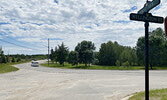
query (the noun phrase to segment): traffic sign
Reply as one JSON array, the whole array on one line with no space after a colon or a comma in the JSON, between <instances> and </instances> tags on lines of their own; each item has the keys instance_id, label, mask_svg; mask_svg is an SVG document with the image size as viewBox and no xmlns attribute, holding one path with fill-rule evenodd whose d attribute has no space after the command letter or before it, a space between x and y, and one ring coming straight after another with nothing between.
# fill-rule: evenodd
<instances>
[{"instance_id":1,"label":"traffic sign","mask_svg":"<svg viewBox=\"0 0 167 100\"><path fill-rule=\"evenodd\" d=\"M153 15L149 13L145 14L139 14L131 13L130 16L130 20L141 21L148 22L159 23L163 23L164 22L164 18L163 17L155 16L151 16Z\"/></svg>"},{"instance_id":2,"label":"traffic sign","mask_svg":"<svg viewBox=\"0 0 167 100\"><path fill-rule=\"evenodd\" d=\"M167 37L167 16L165 19L165 31Z\"/></svg>"},{"instance_id":3,"label":"traffic sign","mask_svg":"<svg viewBox=\"0 0 167 100\"><path fill-rule=\"evenodd\" d=\"M158 5L160 4L160 0L154 0L151 2L152 1L147 1L143 8L137 12L139 13L137 14L142 14L147 13L152 9Z\"/></svg>"}]
</instances>

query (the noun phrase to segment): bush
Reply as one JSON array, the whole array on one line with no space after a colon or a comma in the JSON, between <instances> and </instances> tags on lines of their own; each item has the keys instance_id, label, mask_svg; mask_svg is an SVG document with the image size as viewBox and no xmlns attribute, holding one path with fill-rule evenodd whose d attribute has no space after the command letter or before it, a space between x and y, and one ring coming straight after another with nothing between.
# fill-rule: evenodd
<instances>
[{"instance_id":1,"label":"bush","mask_svg":"<svg viewBox=\"0 0 167 100\"><path fill-rule=\"evenodd\" d=\"M99 60L98 59L94 59L93 62L94 65L99 65Z\"/></svg>"},{"instance_id":2,"label":"bush","mask_svg":"<svg viewBox=\"0 0 167 100\"><path fill-rule=\"evenodd\" d=\"M5 55L2 55L2 63L7 63L7 59Z\"/></svg>"},{"instance_id":3,"label":"bush","mask_svg":"<svg viewBox=\"0 0 167 100\"><path fill-rule=\"evenodd\" d=\"M15 62L15 58L13 56L12 61L13 62Z\"/></svg>"},{"instance_id":4,"label":"bush","mask_svg":"<svg viewBox=\"0 0 167 100\"><path fill-rule=\"evenodd\" d=\"M127 61L123 63L122 62L122 66L127 66L128 67L130 65L128 61Z\"/></svg>"},{"instance_id":5,"label":"bush","mask_svg":"<svg viewBox=\"0 0 167 100\"><path fill-rule=\"evenodd\" d=\"M116 61L116 66L120 66L121 64L119 60Z\"/></svg>"},{"instance_id":6,"label":"bush","mask_svg":"<svg viewBox=\"0 0 167 100\"><path fill-rule=\"evenodd\" d=\"M17 58L17 62L20 62L21 60L21 58Z\"/></svg>"}]
</instances>

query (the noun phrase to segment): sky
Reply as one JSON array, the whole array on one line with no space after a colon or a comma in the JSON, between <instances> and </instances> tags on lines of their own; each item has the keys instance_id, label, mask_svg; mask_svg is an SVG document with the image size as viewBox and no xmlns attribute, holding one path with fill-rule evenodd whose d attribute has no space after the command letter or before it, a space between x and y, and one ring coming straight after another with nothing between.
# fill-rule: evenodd
<instances>
[{"instance_id":1,"label":"sky","mask_svg":"<svg viewBox=\"0 0 167 100\"><path fill-rule=\"evenodd\" d=\"M130 13L137 13L145 4L146 0L0 0L0 45L3 49L6 54L47 54L48 37L50 40L50 48L55 48L55 46L59 45L63 42L70 50L74 50L75 46L80 42L84 40L91 41L95 44L97 52L99 50L101 43L105 43L109 41L117 41L120 45L135 47L137 41L139 37L144 36L144 22L130 21L129 17ZM167 0L161 0L161 4L156 7L150 11L153 15L158 16L167 17ZM164 28L164 24L158 24L150 23L149 31L154 30L159 27Z\"/></svg>"}]
</instances>

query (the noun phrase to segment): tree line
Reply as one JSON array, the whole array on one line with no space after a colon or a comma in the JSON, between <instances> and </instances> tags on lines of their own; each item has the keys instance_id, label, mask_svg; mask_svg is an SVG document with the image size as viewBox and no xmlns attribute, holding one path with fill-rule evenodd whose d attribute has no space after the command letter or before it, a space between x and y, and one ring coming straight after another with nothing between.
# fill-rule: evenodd
<instances>
[{"instance_id":1,"label":"tree line","mask_svg":"<svg viewBox=\"0 0 167 100\"><path fill-rule=\"evenodd\" d=\"M58 64L64 65L64 62L67 62L73 65L84 64L85 66L89 66L92 64L100 65L113 66L144 66L145 64L145 38L143 37L139 37L137 43L135 47L123 46L119 44L115 41L116 42L109 41L106 43L102 43L100 47L98 52L94 50L96 49L96 48L93 42L89 41L85 41L85 40L77 44L74 50L69 52L69 48L63 43L62 44L57 46L53 49L51 49L51 51L50 58L52 62L60 63ZM154 66L166 66L167 64L167 39L164 32L161 28L156 28L158 29L151 31L153 32L149 32L149 63L151 68ZM18 55L20 54L12 55L4 55L4 53L2 49L2 47L0 47L0 63L14 62L18 62L24 59L25 60L30 60L34 59L38 60L41 59L45 59L48 57L45 55L23 55L25 54Z\"/></svg>"},{"instance_id":2,"label":"tree line","mask_svg":"<svg viewBox=\"0 0 167 100\"><path fill-rule=\"evenodd\" d=\"M13 55L15 54L11 55L5 55L3 49L2 51L2 47L0 47L0 63L5 63L18 62L29 61L33 60L37 60L46 59L47 57L47 55L40 54L38 55L31 55L17 54Z\"/></svg>"},{"instance_id":3,"label":"tree line","mask_svg":"<svg viewBox=\"0 0 167 100\"><path fill-rule=\"evenodd\" d=\"M95 48L94 43L93 43L90 41L82 41L80 44L79 42L77 46L76 46L74 51L69 51L68 47L65 46L63 42L62 44L57 46L56 48L55 46L55 50L51 49L51 51L50 58L52 62L57 62L55 63L59 62L62 65L64 65L64 62L68 62L73 65L78 65L78 63L82 63L85 64L86 67L89 63L89 65L93 62L94 56L94 52Z\"/></svg>"},{"instance_id":4,"label":"tree line","mask_svg":"<svg viewBox=\"0 0 167 100\"><path fill-rule=\"evenodd\" d=\"M51 49L51 51L50 58L52 62L58 62L63 65L64 65L64 62L67 62L73 65L84 64L87 66L91 64L101 65L118 66L143 66L145 65L144 61L145 57L145 44L144 37L140 37L137 42L136 46L132 48L132 47L127 46L123 46L119 44L115 41L116 42L109 41L106 43L102 43L98 52L95 51L96 48L94 44L90 41L85 41L85 40L77 44L77 45L73 51L69 51L68 47L64 45L64 43L55 47L55 49ZM152 66L163 66L167 65L167 39L164 32L161 28L157 28L157 29L151 32L149 32L149 52L150 66L152 69Z\"/></svg>"},{"instance_id":5,"label":"tree line","mask_svg":"<svg viewBox=\"0 0 167 100\"><path fill-rule=\"evenodd\" d=\"M99 52L95 52L95 44L90 41L84 41L86 40L82 41L82 42L77 44L74 51L69 51L68 47L65 46L64 43L55 47L55 50L51 49L51 51L50 58L52 62L58 62L63 65L64 65L64 62L67 62L73 65L84 64L87 66L91 64L103 65L118 66L127 66L132 65L130 66L137 65L137 60L136 49L131 47L123 46L120 45L116 42L112 43L114 42L110 41L106 43L102 43L100 48Z\"/></svg>"},{"instance_id":6,"label":"tree line","mask_svg":"<svg viewBox=\"0 0 167 100\"><path fill-rule=\"evenodd\" d=\"M165 36L165 32L160 28L156 28L158 29L151 31L153 32L149 32L149 62L151 69L154 66L166 66L167 64L167 37ZM145 41L144 37L140 37L138 40L136 47L136 52L138 59L138 64L140 65L144 65L145 63L144 61L145 57L144 53L145 47L144 45Z\"/></svg>"}]
</instances>

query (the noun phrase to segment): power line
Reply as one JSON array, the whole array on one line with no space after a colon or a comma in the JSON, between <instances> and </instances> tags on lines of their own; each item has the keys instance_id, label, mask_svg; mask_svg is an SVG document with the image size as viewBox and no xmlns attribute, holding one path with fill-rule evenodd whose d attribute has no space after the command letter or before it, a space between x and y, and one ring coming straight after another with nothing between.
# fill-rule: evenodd
<instances>
[{"instance_id":1,"label":"power line","mask_svg":"<svg viewBox=\"0 0 167 100\"><path fill-rule=\"evenodd\" d=\"M38 44L43 46L45 47L49 47L47 46L42 44Z\"/></svg>"},{"instance_id":2,"label":"power line","mask_svg":"<svg viewBox=\"0 0 167 100\"><path fill-rule=\"evenodd\" d=\"M20 43L20 42L4 34L0 33L1 37L2 35L12 40L14 40L14 41L19 43L19 44L14 43L4 40L0 39L0 41L10 44L20 47L33 50L41 51L45 51L47 50L38 49L27 47L28 46L19 45ZM41 44L37 44L43 46L44 47L48 47L48 46ZM31 44L33 45L32 42Z\"/></svg>"},{"instance_id":3,"label":"power line","mask_svg":"<svg viewBox=\"0 0 167 100\"><path fill-rule=\"evenodd\" d=\"M0 39L0 41L11 44L17 46L28 49L33 49L31 48L30 48L20 45L10 42Z\"/></svg>"},{"instance_id":4,"label":"power line","mask_svg":"<svg viewBox=\"0 0 167 100\"><path fill-rule=\"evenodd\" d=\"M21 43L16 40L12 38L1 33L0 34L1 35L3 35L4 36L17 42L19 43ZM48 46L41 44L37 44L45 47L49 47Z\"/></svg>"},{"instance_id":5,"label":"power line","mask_svg":"<svg viewBox=\"0 0 167 100\"><path fill-rule=\"evenodd\" d=\"M1 33L0 34L1 35L2 35L6 37L15 41L17 41L15 39L11 38L10 37L5 35Z\"/></svg>"},{"instance_id":6,"label":"power line","mask_svg":"<svg viewBox=\"0 0 167 100\"><path fill-rule=\"evenodd\" d=\"M19 45L8 41L0 39L0 41L10 44L20 47L27 49L36 50L38 50L40 49L30 48L25 46ZM44 50L40 50L41 51L42 51Z\"/></svg>"}]
</instances>

